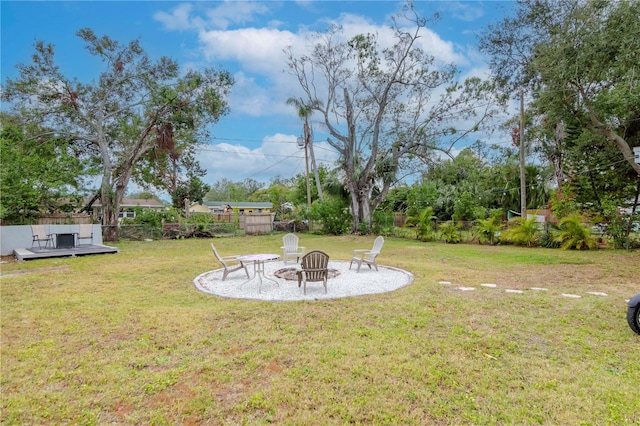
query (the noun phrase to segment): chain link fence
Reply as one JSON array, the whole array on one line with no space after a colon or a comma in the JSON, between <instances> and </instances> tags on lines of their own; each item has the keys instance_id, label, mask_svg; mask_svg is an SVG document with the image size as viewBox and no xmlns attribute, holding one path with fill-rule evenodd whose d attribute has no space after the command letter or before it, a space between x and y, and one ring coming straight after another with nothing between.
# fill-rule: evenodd
<instances>
[{"instance_id":1,"label":"chain link fence","mask_svg":"<svg viewBox=\"0 0 640 426\"><path fill-rule=\"evenodd\" d=\"M156 227L145 224L122 224L117 227L116 235L117 239L139 241L148 240L171 239L202 238L208 238L228 236L235 236L239 234L240 230L232 223L198 224L166 223L159 227Z\"/></svg>"}]
</instances>

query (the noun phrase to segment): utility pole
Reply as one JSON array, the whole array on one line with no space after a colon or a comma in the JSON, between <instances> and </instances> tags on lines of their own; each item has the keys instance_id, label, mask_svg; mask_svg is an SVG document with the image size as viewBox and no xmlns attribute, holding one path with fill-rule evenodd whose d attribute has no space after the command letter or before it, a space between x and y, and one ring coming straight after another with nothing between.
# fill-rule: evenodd
<instances>
[{"instance_id":1,"label":"utility pole","mask_svg":"<svg viewBox=\"0 0 640 426\"><path fill-rule=\"evenodd\" d=\"M525 149L524 126L524 109L523 88L520 91L520 119L519 140L520 148L519 152L520 156L520 178L521 200L521 215L526 221L527 217L527 201L526 192L525 169Z\"/></svg>"}]
</instances>

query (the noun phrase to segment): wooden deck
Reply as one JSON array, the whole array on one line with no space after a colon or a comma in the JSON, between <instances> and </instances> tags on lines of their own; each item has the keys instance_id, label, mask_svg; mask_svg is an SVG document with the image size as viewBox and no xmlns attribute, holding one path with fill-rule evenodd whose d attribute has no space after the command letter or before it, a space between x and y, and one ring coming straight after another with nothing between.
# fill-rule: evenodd
<instances>
[{"instance_id":1,"label":"wooden deck","mask_svg":"<svg viewBox=\"0 0 640 426\"><path fill-rule=\"evenodd\" d=\"M29 249L23 248L15 249L14 254L17 260L28 260L57 257L72 257L90 255L112 253L119 253L119 248L102 245L86 244L88 245L80 245L73 248L36 248L34 247Z\"/></svg>"}]
</instances>

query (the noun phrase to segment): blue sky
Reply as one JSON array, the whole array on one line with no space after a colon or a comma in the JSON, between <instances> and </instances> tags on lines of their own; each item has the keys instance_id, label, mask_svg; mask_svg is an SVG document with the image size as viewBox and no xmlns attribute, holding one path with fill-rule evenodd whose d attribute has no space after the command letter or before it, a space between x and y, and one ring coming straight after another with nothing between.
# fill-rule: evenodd
<instances>
[{"instance_id":1,"label":"blue sky","mask_svg":"<svg viewBox=\"0 0 640 426\"><path fill-rule=\"evenodd\" d=\"M210 66L231 71L236 81L229 99L230 113L211 129L211 139L206 141L207 147L199 152L199 162L208 171L204 181L211 184L222 178L238 182L248 178L266 182L277 176L287 178L305 171L304 151L297 148L296 141L303 128L294 108L285 103L289 97L296 96L297 82L287 73L284 46L290 45L299 50L304 49L307 33L316 30L324 30L332 23L342 24L348 34L378 32L383 35L388 29L391 15L400 10L404 3L392 1L228 1L224 2L130 1L53 1L43 2L2 0L1 9L1 81L16 77L16 64L30 62L35 40L54 44L57 61L65 75L89 82L97 77L102 69L84 49L82 42L75 34L80 28L89 27L99 36L105 35L123 42L139 39L142 46L153 59L166 56L176 59L184 69ZM438 12L442 20L426 29L424 35L429 51L439 59L457 64L463 77L473 75L485 77L489 74L486 59L476 49L476 34L489 23L496 22L508 12L511 2L461 1L416 1L416 8L426 17ZM337 157L324 141L319 125L315 125L315 151L318 161L330 164Z\"/></svg>"}]
</instances>

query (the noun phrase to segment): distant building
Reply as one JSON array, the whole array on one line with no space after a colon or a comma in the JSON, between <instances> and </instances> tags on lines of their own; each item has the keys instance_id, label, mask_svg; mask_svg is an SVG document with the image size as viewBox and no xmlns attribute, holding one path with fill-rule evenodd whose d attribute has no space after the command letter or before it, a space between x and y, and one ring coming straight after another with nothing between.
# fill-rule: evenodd
<instances>
[{"instance_id":1,"label":"distant building","mask_svg":"<svg viewBox=\"0 0 640 426\"><path fill-rule=\"evenodd\" d=\"M189 208L190 213L207 212L214 214L234 213L237 212L241 215L251 213L270 213L273 208L273 203L269 202L243 202L221 201L204 201L202 204L198 203L193 203Z\"/></svg>"},{"instance_id":2,"label":"distant building","mask_svg":"<svg viewBox=\"0 0 640 426\"><path fill-rule=\"evenodd\" d=\"M159 211L164 210L166 206L163 202L155 199L128 199L124 198L120 205L119 220L126 218L135 218L136 213L135 212L136 208L149 209ZM91 214L94 220L101 221L103 214L103 207L99 199L92 204Z\"/></svg>"}]
</instances>

